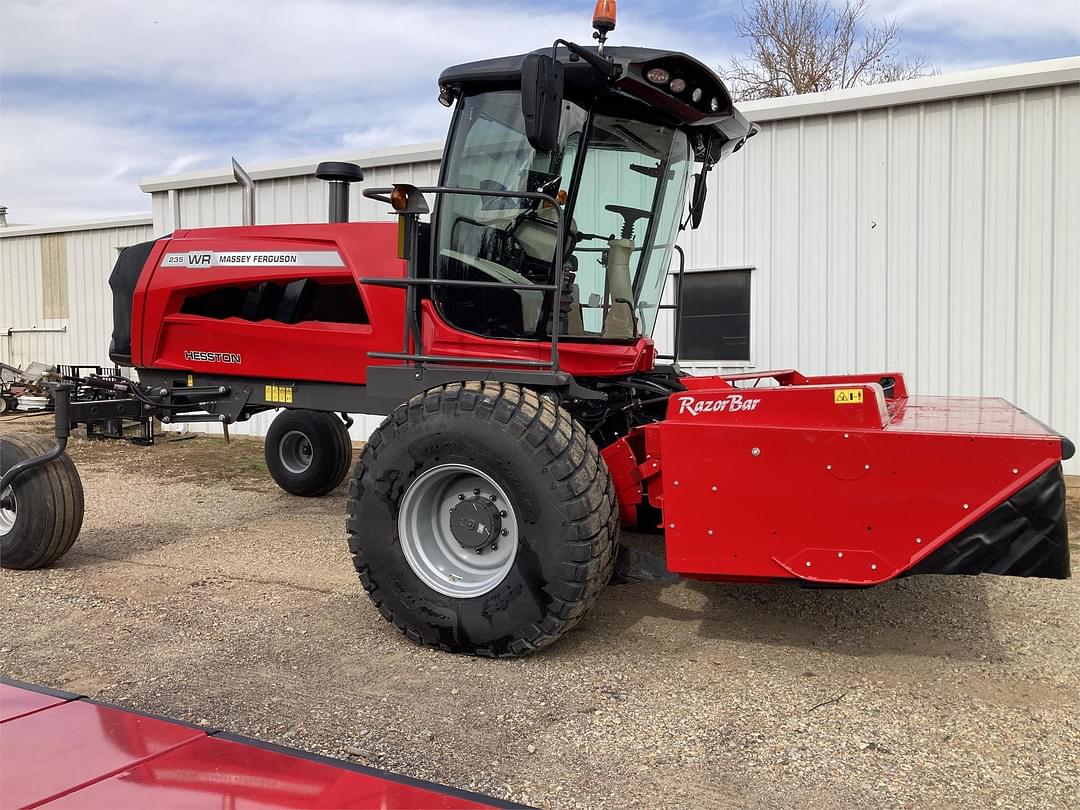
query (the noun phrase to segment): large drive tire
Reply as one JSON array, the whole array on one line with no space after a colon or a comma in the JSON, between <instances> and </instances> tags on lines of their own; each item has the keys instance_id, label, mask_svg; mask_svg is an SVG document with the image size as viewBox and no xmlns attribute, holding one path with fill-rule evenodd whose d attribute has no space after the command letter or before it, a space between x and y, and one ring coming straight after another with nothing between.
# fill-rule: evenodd
<instances>
[{"instance_id":1,"label":"large drive tire","mask_svg":"<svg viewBox=\"0 0 1080 810\"><path fill-rule=\"evenodd\" d=\"M331 413L302 410L285 410L275 418L267 434L264 446L266 464L273 479L287 493L302 496L322 496L336 489L347 476L352 460L352 443L346 427L340 418Z\"/></svg>"},{"instance_id":2,"label":"large drive tire","mask_svg":"<svg viewBox=\"0 0 1080 810\"><path fill-rule=\"evenodd\" d=\"M584 428L563 409L531 390L509 384L472 382L438 387L416 396L389 415L371 437L356 466L349 491L347 533L359 579L382 614L412 641L454 652L499 657L527 654L552 643L580 621L611 577L618 536L618 508L608 469Z\"/></svg>"},{"instance_id":3,"label":"large drive tire","mask_svg":"<svg viewBox=\"0 0 1080 810\"><path fill-rule=\"evenodd\" d=\"M81 529L84 510L84 495L79 475L69 456L65 453L53 461L22 474L11 487L15 499L4 501L3 496L11 493L0 493L0 566L11 569L35 569L51 565L71 548ZM53 447L53 441L44 437L21 435L0 436L0 475L20 461L46 453Z\"/></svg>"}]
</instances>

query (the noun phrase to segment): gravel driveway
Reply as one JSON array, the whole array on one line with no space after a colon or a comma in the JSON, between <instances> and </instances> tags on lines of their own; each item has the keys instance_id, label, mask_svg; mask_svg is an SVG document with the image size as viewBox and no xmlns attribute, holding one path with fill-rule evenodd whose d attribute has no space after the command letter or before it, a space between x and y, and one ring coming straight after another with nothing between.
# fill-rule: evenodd
<instances>
[{"instance_id":1,"label":"gravel driveway","mask_svg":"<svg viewBox=\"0 0 1080 810\"><path fill-rule=\"evenodd\" d=\"M456 657L415 647L384 622L360 589L343 540L344 489L313 501L286 496L267 478L258 442L202 437L144 448L75 441L72 453L84 477L88 506L82 537L56 570L1 573L0 674L544 807L813 807L970 806L1074 807L1080 788L1080 580L1062 581L924 576L865 590L824 590L686 582L675 586L627 585L609 588L586 620L554 648L525 660L493 661ZM1070 498L1074 568L1080 559L1080 494L1074 478ZM0 425L0 431L42 429L20 422Z\"/></svg>"}]
</instances>

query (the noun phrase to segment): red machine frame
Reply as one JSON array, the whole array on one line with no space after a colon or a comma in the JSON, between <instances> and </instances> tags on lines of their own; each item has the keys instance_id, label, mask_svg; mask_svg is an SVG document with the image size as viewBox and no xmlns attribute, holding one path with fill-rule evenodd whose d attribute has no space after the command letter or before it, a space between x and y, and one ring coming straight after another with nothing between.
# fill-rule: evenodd
<instances>
[{"instance_id":1,"label":"red machine frame","mask_svg":"<svg viewBox=\"0 0 1080 810\"><path fill-rule=\"evenodd\" d=\"M686 393L672 395L666 419L643 427L602 450L619 494L622 520L633 524L636 505L647 502L669 516L663 525L669 569L694 578L754 581L793 579L809 583L873 585L909 571L1004 502L1059 464L1064 441L1035 419L1001 399L949 397L909 397L901 373L806 377L793 370L727 376L682 378Z\"/></svg>"}]
</instances>

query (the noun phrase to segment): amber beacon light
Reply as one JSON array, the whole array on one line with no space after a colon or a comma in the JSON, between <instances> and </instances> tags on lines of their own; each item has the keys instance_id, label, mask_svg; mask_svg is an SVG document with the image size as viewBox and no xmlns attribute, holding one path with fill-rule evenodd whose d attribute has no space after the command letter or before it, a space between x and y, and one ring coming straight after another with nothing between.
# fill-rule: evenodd
<instances>
[{"instance_id":1,"label":"amber beacon light","mask_svg":"<svg viewBox=\"0 0 1080 810\"><path fill-rule=\"evenodd\" d=\"M597 0L594 10L592 25L596 30L605 34L615 29L616 25L616 0Z\"/></svg>"},{"instance_id":2,"label":"amber beacon light","mask_svg":"<svg viewBox=\"0 0 1080 810\"><path fill-rule=\"evenodd\" d=\"M595 30L593 36L599 43L598 52L602 55L608 33L614 30L616 26L616 0L597 0L593 14L592 25Z\"/></svg>"}]
</instances>

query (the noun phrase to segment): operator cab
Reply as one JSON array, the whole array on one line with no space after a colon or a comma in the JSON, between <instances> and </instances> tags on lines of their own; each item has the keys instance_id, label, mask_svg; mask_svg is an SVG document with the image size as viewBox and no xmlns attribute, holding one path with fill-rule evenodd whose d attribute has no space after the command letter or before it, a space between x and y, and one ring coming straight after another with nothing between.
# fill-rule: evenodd
<instances>
[{"instance_id":1,"label":"operator cab","mask_svg":"<svg viewBox=\"0 0 1080 810\"><path fill-rule=\"evenodd\" d=\"M629 342L652 334L683 213L683 203L695 162L700 164L689 219L696 227L704 201L704 173L723 156L739 148L754 129L735 109L721 79L699 62L681 53L640 48L587 48L565 43L559 47L448 68L440 78L440 102L456 105L440 178L441 187L490 190L492 195L440 194L433 217L427 275L443 280L487 282L486 287L436 286L430 294L443 318L455 328L488 337L533 340L550 340L556 253L563 259L560 340ZM511 192L541 193L552 199L509 197Z\"/></svg>"}]
</instances>

